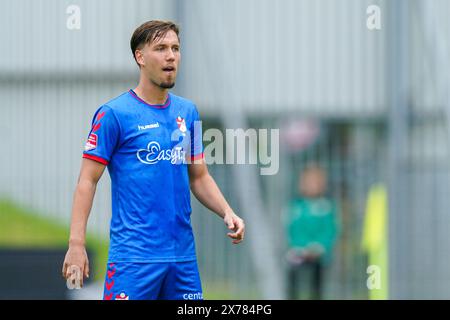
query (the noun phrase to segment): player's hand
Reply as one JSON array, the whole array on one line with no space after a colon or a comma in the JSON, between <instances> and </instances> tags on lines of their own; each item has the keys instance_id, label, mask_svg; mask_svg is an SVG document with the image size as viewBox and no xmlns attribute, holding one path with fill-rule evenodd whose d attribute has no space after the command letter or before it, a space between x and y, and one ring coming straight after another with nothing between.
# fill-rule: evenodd
<instances>
[{"instance_id":1,"label":"player's hand","mask_svg":"<svg viewBox=\"0 0 450 320\"><path fill-rule=\"evenodd\" d=\"M245 228L245 224L243 220L233 212L229 212L231 213L227 213L224 217L224 222L228 228L228 229L234 231L232 232L227 233L227 236L234 240L231 242L236 245L244 240Z\"/></svg>"},{"instance_id":2,"label":"player's hand","mask_svg":"<svg viewBox=\"0 0 450 320\"><path fill-rule=\"evenodd\" d=\"M321 256L325 253L325 249L322 244L315 242L311 242L307 247L308 253L309 251L311 255L317 258Z\"/></svg>"},{"instance_id":3,"label":"player's hand","mask_svg":"<svg viewBox=\"0 0 450 320\"><path fill-rule=\"evenodd\" d=\"M309 262L313 262L319 259L321 255L313 251L305 250L302 255L303 260Z\"/></svg>"},{"instance_id":4,"label":"player's hand","mask_svg":"<svg viewBox=\"0 0 450 320\"><path fill-rule=\"evenodd\" d=\"M62 275L65 279L69 279L74 271L76 269L80 270L80 284L82 288L83 282L84 277L89 278L89 262L86 250L84 245L78 244L70 245L65 257L62 270ZM76 266L75 268L72 266Z\"/></svg>"}]
</instances>

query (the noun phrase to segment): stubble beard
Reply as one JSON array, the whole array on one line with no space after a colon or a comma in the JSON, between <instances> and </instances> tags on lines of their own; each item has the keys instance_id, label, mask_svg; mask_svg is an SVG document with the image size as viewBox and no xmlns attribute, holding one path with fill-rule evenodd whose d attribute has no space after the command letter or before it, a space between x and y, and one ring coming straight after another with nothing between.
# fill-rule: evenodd
<instances>
[{"instance_id":1,"label":"stubble beard","mask_svg":"<svg viewBox=\"0 0 450 320\"><path fill-rule=\"evenodd\" d=\"M155 85L163 89L170 89L174 87L175 85L175 81L169 82L157 82L151 79L149 80Z\"/></svg>"},{"instance_id":2,"label":"stubble beard","mask_svg":"<svg viewBox=\"0 0 450 320\"><path fill-rule=\"evenodd\" d=\"M159 82L159 79L152 79L151 76L149 80L156 86L162 89L170 89L174 87L175 85L175 79L172 81L164 81Z\"/></svg>"},{"instance_id":3,"label":"stubble beard","mask_svg":"<svg viewBox=\"0 0 450 320\"><path fill-rule=\"evenodd\" d=\"M174 87L175 83L176 82L163 82L158 85L161 88L166 89L170 89Z\"/></svg>"}]
</instances>

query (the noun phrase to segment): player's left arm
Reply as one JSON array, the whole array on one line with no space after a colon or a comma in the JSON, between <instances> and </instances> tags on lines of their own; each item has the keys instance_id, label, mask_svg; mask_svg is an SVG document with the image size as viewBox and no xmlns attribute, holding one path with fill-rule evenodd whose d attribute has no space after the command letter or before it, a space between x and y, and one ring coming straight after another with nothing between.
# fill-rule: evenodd
<instances>
[{"instance_id":1,"label":"player's left arm","mask_svg":"<svg viewBox=\"0 0 450 320\"><path fill-rule=\"evenodd\" d=\"M240 217L236 215L229 205L212 177L209 173L204 159L194 161L194 163L188 164L188 168L191 190L197 199L206 207L220 216L231 231L227 235L233 239L232 243L237 244L243 241L245 232L245 223Z\"/></svg>"}]
</instances>

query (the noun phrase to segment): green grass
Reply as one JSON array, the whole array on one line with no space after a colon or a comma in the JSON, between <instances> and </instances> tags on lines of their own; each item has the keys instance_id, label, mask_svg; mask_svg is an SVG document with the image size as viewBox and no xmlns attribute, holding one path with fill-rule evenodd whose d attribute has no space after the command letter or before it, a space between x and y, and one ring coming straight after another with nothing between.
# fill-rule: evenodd
<instances>
[{"instance_id":1,"label":"green grass","mask_svg":"<svg viewBox=\"0 0 450 320\"><path fill-rule=\"evenodd\" d=\"M13 202L7 199L0 199L0 246L10 248L56 248L67 249L67 244L69 236L69 227L61 223L55 222L38 214L36 211L24 208ZM90 260L90 266L93 270L94 280L103 280L105 272L108 250L108 241L104 239L88 234L87 236L86 243L89 251L93 251L95 256L94 261Z\"/></svg>"},{"instance_id":2,"label":"green grass","mask_svg":"<svg viewBox=\"0 0 450 320\"><path fill-rule=\"evenodd\" d=\"M225 280L215 280L209 279L207 280L202 280L203 294L204 299L209 300L224 300L255 299L260 299L260 295L255 287L248 288L244 291L241 291L238 298L233 292L233 287L231 283Z\"/></svg>"}]
</instances>

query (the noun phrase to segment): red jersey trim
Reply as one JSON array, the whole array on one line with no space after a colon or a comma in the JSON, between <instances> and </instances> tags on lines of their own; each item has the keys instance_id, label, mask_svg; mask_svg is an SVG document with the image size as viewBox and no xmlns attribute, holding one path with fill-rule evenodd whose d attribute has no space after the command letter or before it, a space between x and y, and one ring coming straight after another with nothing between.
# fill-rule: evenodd
<instances>
[{"instance_id":1,"label":"red jersey trim","mask_svg":"<svg viewBox=\"0 0 450 320\"><path fill-rule=\"evenodd\" d=\"M108 161L100 157L95 156L87 154L83 154L83 158L85 158L93 160L105 165L108 165Z\"/></svg>"},{"instance_id":2,"label":"red jersey trim","mask_svg":"<svg viewBox=\"0 0 450 320\"><path fill-rule=\"evenodd\" d=\"M191 156L191 160L193 161L201 159L205 158L204 157L204 153L200 153L200 154L193 156Z\"/></svg>"}]
</instances>

